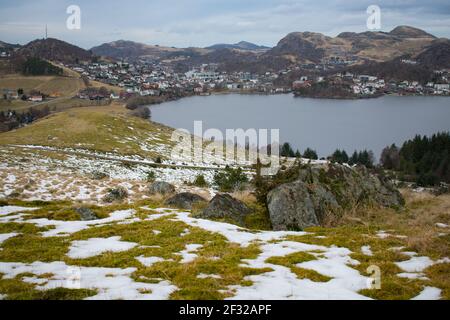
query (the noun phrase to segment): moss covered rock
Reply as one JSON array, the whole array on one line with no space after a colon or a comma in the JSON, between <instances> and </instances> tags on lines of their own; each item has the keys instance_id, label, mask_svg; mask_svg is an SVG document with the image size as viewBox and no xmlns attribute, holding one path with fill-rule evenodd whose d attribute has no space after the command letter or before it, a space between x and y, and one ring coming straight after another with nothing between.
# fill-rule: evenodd
<instances>
[{"instance_id":1,"label":"moss covered rock","mask_svg":"<svg viewBox=\"0 0 450 320\"><path fill-rule=\"evenodd\" d=\"M364 167L352 167L337 164L306 165L299 168L298 177L295 181L279 185L268 193L267 201L271 222L275 230L302 230L308 227L321 225L327 214L339 214L358 205L371 205L398 208L404 206L404 201L399 191L386 179L371 173Z\"/></svg>"}]
</instances>

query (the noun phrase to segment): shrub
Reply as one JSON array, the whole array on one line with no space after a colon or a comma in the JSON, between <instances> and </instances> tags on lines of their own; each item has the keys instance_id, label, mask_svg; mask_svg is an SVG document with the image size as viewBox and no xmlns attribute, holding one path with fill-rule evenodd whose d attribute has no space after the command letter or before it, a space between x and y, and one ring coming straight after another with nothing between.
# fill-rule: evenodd
<instances>
[{"instance_id":1,"label":"shrub","mask_svg":"<svg viewBox=\"0 0 450 320\"><path fill-rule=\"evenodd\" d=\"M230 192L243 189L243 185L248 182L248 178L245 174L241 168L234 169L227 166L224 171L217 173L214 177L214 184L218 187L220 191L225 192Z\"/></svg>"},{"instance_id":2,"label":"shrub","mask_svg":"<svg viewBox=\"0 0 450 320\"><path fill-rule=\"evenodd\" d=\"M147 182L152 182L156 179L156 175L155 172L151 171L147 173L147 177L146 178Z\"/></svg>"},{"instance_id":3,"label":"shrub","mask_svg":"<svg viewBox=\"0 0 450 320\"><path fill-rule=\"evenodd\" d=\"M201 175L197 175L193 183L194 186L201 187L208 187L209 185L204 176L205 175L199 174Z\"/></svg>"},{"instance_id":4,"label":"shrub","mask_svg":"<svg viewBox=\"0 0 450 320\"><path fill-rule=\"evenodd\" d=\"M132 109L131 115L137 117L144 119L149 119L151 116L151 112L149 108L144 106L140 106L133 110Z\"/></svg>"}]
</instances>

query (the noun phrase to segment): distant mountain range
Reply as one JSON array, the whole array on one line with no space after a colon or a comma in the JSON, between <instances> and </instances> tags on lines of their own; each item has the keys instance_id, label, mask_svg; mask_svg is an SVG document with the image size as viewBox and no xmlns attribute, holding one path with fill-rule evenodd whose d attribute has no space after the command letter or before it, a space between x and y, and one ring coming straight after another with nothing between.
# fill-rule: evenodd
<instances>
[{"instance_id":1,"label":"distant mountain range","mask_svg":"<svg viewBox=\"0 0 450 320\"><path fill-rule=\"evenodd\" d=\"M235 44L217 44L204 48L207 49L211 50L224 49L236 49L241 50L256 51L265 50L263 51L270 49L270 47L262 46L254 44L249 42L243 41L240 42Z\"/></svg>"},{"instance_id":2,"label":"distant mountain range","mask_svg":"<svg viewBox=\"0 0 450 320\"><path fill-rule=\"evenodd\" d=\"M158 59L167 58L171 59L181 56L189 58L189 57L205 55L213 51L225 49L233 49L245 51L264 51L270 49L267 47L261 46L248 42L242 41L236 44L216 44L212 46L204 48L183 48L167 47L155 45L149 45L131 41L119 40L112 42L103 44L92 48L91 51L96 55L109 57L117 59L124 59L149 58Z\"/></svg>"},{"instance_id":3,"label":"distant mountain range","mask_svg":"<svg viewBox=\"0 0 450 320\"><path fill-rule=\"evenodd\" d=\"M422 30L407 26L400 26L389 32L365 32L361 33L347 32L342 33L335 37L329 37L320 33L308 32L293 32L281 39L275 47L270 48L243 41L236 44L218 44L205 48L181 48L157 46L122 40L107 43L94 47L90 50L86 50L57 39L43 39L33 41L22 47L15 47L15 57L37 56L44 59L69 63L92 60L96 56L112 59L119 59L134 60L144 58L160 61L171 64L178 71L185 71L196 65L204 63L217 63L223 71L246 71L255 72L278 71L286 67L320 63L325 60L336 59L356 61L356 65L380 63L391 61L401 58L413 59L431 67L450 67L450 41L446 39L440 39ZM0 48L13 46L0 41Z\"/></svg>"}]
</instances>

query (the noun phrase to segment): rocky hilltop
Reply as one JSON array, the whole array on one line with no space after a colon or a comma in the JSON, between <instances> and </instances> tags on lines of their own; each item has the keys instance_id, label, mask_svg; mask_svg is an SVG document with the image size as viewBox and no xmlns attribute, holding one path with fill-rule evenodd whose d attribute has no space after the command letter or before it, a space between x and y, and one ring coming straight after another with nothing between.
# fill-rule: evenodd
<instances>
[{"instance_id":1,"label":"rocky hilltop","mask_svg":"<svg viewBox=\"0 0 450 320\"><path fill-rule=\"evenodd\" d=\"M174 63L178 69L185 71L196 65L204 63L218 63L224 72L245 71L261 73L268 71L278 71L294 64L317 64L334 58L361 63L369 61L376 62L384 62L407 55L415 56L421 53L431 45L438 38L422 30L408 26L399 26L389 32L344 32L335 37L331 37L320 33L312 32L292 32L281 39L274 48L269 48L244 41L234 44L218 44L205 48L176 48L150 45L122 40L103 44L91 49L94 54L119 59L136 59L144 57ZM431 47L433 53L435 48Z\"/></svg>"},{"instance_id":2,"label":"rocky hilltop","mask_svg":"<svg viewBox=\"0 0 450 320\"><path fill-rule=\"evenodd\" d=\"M74 63L84 61L91 61L93 57L92 52L60 40L52 38L45 39L39 39L31 42L22 47L16 52L16 56L24 58L35 57L42 59L58 62L69 63Z\"/></svg>"},{"instance_id":3,"label":"rocky hilltop","mask_svg":"<svg viewBox=\"0 0 450 320\"><path fill-rule=\"evenodd\" d=\"M319 226L328 218L335 218L347 210L359 205L370 205L399 208L404 205L404 201L400 193L388 180L370 173L365 167L359 167L351 168L344 165L334 164L305 165L299 168L297 177L294 181L280 185L268 193L267 202L270 218L274 230L302 230L308 227Z\"/></svg>"},{"instance_id":4,"label":"rocky hilltop","mask_svg":"<svg viewBox=\"0 0 450 320\"><path fill-rule=\"evenodd\" d=\"M364 32L360 33L348 32L341 33L336 37L329 37L319 33L309 32L294 32L281 39L277 46L267 52L267 56L282 58L299 63L320 62L322 59L337 56L350 58L355 57L366 60L379 61L386 61L407 54L416 54L420 52L427 46L436 39L434 36L422 30L407 26L400 26L389 32Z\"/></svg>"}]
</instances>

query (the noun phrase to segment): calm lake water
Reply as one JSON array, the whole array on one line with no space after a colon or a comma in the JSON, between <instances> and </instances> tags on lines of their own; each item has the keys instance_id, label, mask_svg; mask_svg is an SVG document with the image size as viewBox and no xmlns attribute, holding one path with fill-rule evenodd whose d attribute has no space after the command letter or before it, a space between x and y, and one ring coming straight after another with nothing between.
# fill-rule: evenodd
<instances>
[{"instance_id":1,"label":"calm lake water","mask_svg":"<svg viewBox=\"0 0 450 320\"><path fill-rule=\"evenodd\" d=\"M320 157L329 155L337 148L344 149L349 153L367 148L374 151L377 159L384 147L393 143L399 145L418 134L431 134L441 131L450 131L450 97L407 97L387 96L376 99L354 100L329 100L302 98L295 98L291 95L250 95L227 94L202 97L196 96L151 107L153 121L159 122L175 128L182 128L193 132L194 121L203 120L203 130L214 128L221 129L225 135L225 129L249 128L262 129L280 129L280 142L290 142L292 146L303 151L308 146L318 151Z\"/></svg>"}]
</instances>

